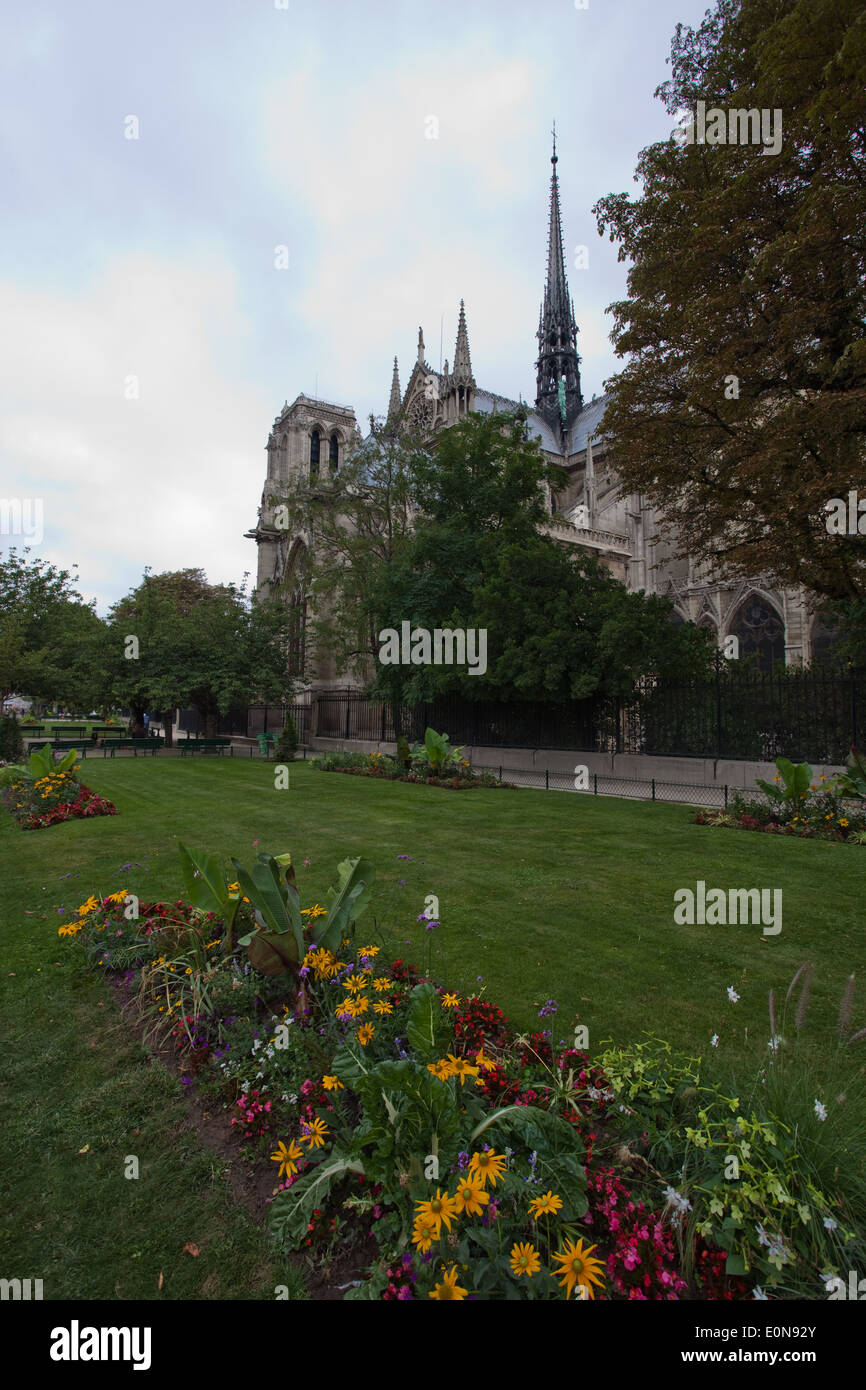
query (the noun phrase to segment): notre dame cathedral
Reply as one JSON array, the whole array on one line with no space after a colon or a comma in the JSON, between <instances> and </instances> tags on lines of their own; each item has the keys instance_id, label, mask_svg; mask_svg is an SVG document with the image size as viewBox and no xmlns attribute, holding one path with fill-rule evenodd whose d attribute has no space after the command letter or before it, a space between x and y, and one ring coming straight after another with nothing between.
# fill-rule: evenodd
<instances>
[{"instance_id":1,"label":"notre dame cathedral","mask_svg":"<svg viewBox=\"0 0 866 1390\"><path fill-rule=\"evenodd\" d=\"M720 648L729 634L738 637L740 655L756 652L766 670L778 659L797 665L825 659L835 638L802 589L780 588L762 577L726 582L687 559L673 558L674 547L659 536L658 513L640 493L623 493L604 436L605 395L585 402L581 386L576 324L565 271L555 143L551 163L547 275L538 322L535 407L528 417L528 428L547 459L565 469L569 481L565 491L554 495L548 487L548 534L561 542L591 550L628 589L661 594L673 602L675 623L690 620L711 630ZM256 526L247 534L258 546L257 593L278 586L291 593L293 575L302 571L306 539L275 527L271 494L298 478L337 469L362 436L353 409L300 395L275 418L267 443L267 474ZM403 392L395 356L387 416L390 420L405 419L432 436L469 413L513 410L521 403L477 386L472 367L465 309L461 300L453 362L438 372L426 362L423 332L419 329L417 355ZM319 690L351 683L327 661L319 664L312 687Z\"/></svg>"}]
</instances>

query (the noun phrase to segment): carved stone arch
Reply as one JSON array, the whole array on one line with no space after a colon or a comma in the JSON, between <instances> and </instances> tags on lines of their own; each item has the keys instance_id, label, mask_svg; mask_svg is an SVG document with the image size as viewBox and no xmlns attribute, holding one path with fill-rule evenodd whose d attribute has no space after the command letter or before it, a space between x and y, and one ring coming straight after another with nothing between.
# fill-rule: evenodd
<instances>
[{"instance_id":1,"label":"carved stone arch","mask_svg":"<svg viewBox=\"0 0 866 1390\"><path fill-rule=\"evenodd\" d=\"M785 661L785 623L783 614L777 601L768 593L753 585L737 603L729 608L725 623L725 636L732 635L738 637L740 658L754 653L758 655L762 670L769 672L776 661Z\"/></svg>"}]
</instances>

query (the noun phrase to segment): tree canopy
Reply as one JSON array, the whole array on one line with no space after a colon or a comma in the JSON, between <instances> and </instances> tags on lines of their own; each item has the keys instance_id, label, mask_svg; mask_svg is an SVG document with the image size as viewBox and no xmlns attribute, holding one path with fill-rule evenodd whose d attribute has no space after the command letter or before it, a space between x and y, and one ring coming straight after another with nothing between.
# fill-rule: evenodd
<instances>
[{"instance_id":1,"label":"tree canopy","mask_svg":"<svg viewBox=\"0 0 866 1390\"><path fill-rule=\"evenodd\" d=\"M656 90L670 115L685 112L691 125L699 108L765 111L783 127L778 154L749 143L718 143L684 141L681 131L641 152L635 178L643 184L639 197L613 193L595 205L598 227L620 243L619 259L630 259L628 298L613 305L615 348L628 365L610 382L604 427L623 485L647 495L679 533L679 550L737 575L769 574L839 601L866 595L866 535L828 534L826 504L866 485L866 16L861 0L720 0L697 29L678 24L671 56L672 76Z\"/></svg>"}]
</instances>

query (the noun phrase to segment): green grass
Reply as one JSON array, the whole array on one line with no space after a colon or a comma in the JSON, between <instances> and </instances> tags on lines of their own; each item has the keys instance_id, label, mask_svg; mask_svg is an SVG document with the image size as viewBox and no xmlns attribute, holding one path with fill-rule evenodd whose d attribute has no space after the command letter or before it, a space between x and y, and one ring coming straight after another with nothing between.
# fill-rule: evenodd
<instances>
[{"instance_id":1,"label":"green grass","mask_svg":"<svg viewBox=\"0 0 866 1390\"><path fill-rule=\"evenodd\" d=\"M83 972L79 947L56 937L56 929L91 892L108 893L122 887L149 899L183 895L175 839L249 862L259 850L294 853L304 906L323 901L340 859L360 853L374 861L380 880L362 931L394 954L413 960L462 993L485 991L519 1029L543 1028L536 1010L550 996L560 1001L553 1036L567 1037L576 1014L589 1028L591 1053L606 1039L627 1044L649 1029L694 1054L706 1051L711 1033L722 1035L717 1061L747 1068L767 1058L767 990L774 988L778 1008L795 970L807 959L816 969L806 1026L811 1062L820 1068L836 1059L835 1018L847 976L864 968L862 915L863 851L854 847L698 827L689 808L527 790L459 792L317 772L301 762L292 766L290 790L274 791L273 766L257 759L162 759L88 759L81 773L90 787L116 801L119 816L22 833L5 812L0 815L0 919L4 924L3 1015L6 1056L3 1128L4 1171L15 1174L13 1195L2 1206L3 1275L44 1278L46 1297L132 1298L267 1297L291 1276L276 1267L263 1234L232 1199L221 1161L206 1149L186 1121L181 1085L128 1039L106 983ZM759 926L677 926L673 920L673 892L702 878L709 887L783 888L782 933L765 938ZM442 927L427 935L416 919L429 893L438 895ZM140 1158L142 1175L136 1183L123 1178L125 1154ZM862 1043L842 1059L851 1072L863 1065ZM863 995L855 998L852 1026L866 1026ZM198 1260L181 1253L189 1240L203 1252ZM725 993L731 984L742 997L734 1006Z\"/></svg>"}]
</instances>

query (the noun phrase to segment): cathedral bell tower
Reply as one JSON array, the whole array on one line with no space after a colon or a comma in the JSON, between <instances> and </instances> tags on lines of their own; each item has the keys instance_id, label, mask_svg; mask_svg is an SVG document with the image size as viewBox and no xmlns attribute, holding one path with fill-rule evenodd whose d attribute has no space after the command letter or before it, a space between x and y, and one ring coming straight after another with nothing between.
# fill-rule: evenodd
<instances>
[{"instance_id":1,"label":"cathedral bell tower","mask_svg":"<svg viewBox=\"0 0 866 1390\"><path fill-rule=\"evenodd\" d=\"M556 170L557 161L554 127L550 203L547 277L539 316L536 409L554 431L565 433L583 407L576 339L577 331L572 302L569 295L564 262L558 182Z\"/></svg>"}]
</instances>

